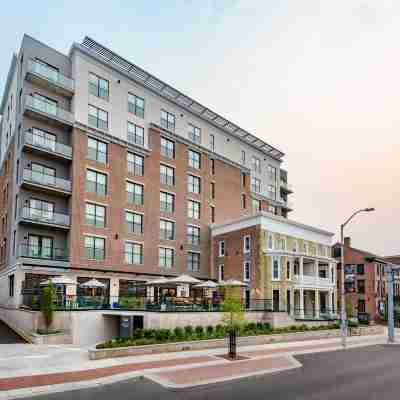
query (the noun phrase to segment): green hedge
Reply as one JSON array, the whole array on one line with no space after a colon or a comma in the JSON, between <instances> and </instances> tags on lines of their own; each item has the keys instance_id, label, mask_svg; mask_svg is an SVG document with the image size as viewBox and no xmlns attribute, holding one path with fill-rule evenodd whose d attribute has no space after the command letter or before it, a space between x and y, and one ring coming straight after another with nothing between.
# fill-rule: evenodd
<instances>
[{"instance_id":1,"label":"green hedge","mask_svg":"<svg viewBox=\"0 0 400 400\"><path fill-rule=\"evenodd\" d=\"M97 345L96 348L101 349L157 344L196 340L219 339L226 337L226 328L222 325L216 325L215 327L211 326L204 327L202 326L194 326L177 327L171 330L167 329L139 329L135 330L132 337L128 338L117 338ZM241 327L238 333L239 336L249 336L282 333L286 333L335 329L339 329L339 324L309 327L305 324L301 325L294 325L289 327L272 329L269 323L258 322L245 324Z\"/></svg>"}]
</instances>

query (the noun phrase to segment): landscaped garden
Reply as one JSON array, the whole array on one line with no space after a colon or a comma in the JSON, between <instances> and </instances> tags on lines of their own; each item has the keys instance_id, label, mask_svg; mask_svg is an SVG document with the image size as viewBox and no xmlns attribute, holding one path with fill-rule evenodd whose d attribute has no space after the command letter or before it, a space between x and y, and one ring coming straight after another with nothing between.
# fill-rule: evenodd
<instances>
[{"instance_id":1,"label":"landscaped garden","mask_svg":"<svg viewBox=\"0 0 400 400\"><path fill-rule=\"evenodd\" d=\"M183 328L177 327L174 329L139 329L135 330L132 337L126 338L117 338L97 345L96 348L101 349L160 344L214 339L222 339L226 337L228 328L224 325L218 325L214 326L209 326L205 327L201 326L187 326ZM295 325L288 327L272 329L271 324L258 322L259 323L246 323L241 325L238 329L238 336L273 335L271 334L290 333L335 329L339 329L339 324L323 325L319 326L309 327L305 324L301 325Z\"/></svg>"}]
</instances>

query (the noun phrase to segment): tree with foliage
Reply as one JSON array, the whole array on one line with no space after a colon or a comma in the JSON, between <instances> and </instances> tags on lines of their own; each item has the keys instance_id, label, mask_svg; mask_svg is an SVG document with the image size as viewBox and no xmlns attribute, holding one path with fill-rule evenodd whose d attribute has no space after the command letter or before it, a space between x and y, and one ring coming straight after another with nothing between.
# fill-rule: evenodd
<instances>
[{"instance_id":1,"label":"tree with foliage","mask_svg":"<svg viewBox=\"0 0 400 400\"><path fill-rule=\"evenodd\" d=\"M53 285L51 281L50 281L48 285L43 289L41 305L41 311L44 318L45 323L46 327L46 331L49 332L49 329L53 321L54 313L54 304L55 290Z\"/></svg>"}]
</instances>

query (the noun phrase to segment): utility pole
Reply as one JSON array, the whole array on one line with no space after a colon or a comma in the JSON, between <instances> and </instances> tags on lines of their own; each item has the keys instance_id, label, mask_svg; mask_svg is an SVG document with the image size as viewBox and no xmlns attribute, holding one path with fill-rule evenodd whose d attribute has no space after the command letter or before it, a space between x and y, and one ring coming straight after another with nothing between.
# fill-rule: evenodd
<instances>
[{"instance_id":1,"label":"utility pole","mask_svg":"<svg viewBox=\"0 0 400 400\"><path fill-rule=\"evenodd\" d=\"M387 311L388 319L388 344L395 344L395 338L394 315L394 275L396 271L400 271L400 266L392 264L387 264L386 269L388 276L388 307Z\"/></svg>"}]
</instances>

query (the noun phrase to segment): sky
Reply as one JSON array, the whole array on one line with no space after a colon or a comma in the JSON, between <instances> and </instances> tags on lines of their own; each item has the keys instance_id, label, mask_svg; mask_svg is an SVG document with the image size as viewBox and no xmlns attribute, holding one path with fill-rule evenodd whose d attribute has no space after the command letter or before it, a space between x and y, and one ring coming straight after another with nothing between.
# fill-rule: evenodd
<instances>
[{"instance_id":1,"label":"sky","mask_svg":"<svg viewBox=\"0 0 400 400\"><path fill-rule=\"evenodd\" d=\"M346 228L345 234L351 236L353 246L383 255L400 254L399 228L400 224L400 78L400 1L393 0L252 0L76 1L61 2L38 0L34 2L8 2L2 5L0 19L0 96L3 91L12 53L18 50L24 32L67 54L73 41L80 42L87 35L135 63L286 153L283 165L295 190L290 198L294 205L291 219L325 229L338 234L340 226L355 209L375 206L375 212L359 214Z\"/></svg>"}]
</instances>

